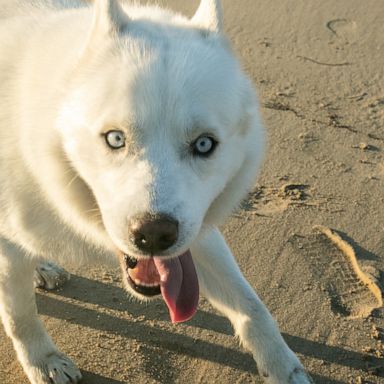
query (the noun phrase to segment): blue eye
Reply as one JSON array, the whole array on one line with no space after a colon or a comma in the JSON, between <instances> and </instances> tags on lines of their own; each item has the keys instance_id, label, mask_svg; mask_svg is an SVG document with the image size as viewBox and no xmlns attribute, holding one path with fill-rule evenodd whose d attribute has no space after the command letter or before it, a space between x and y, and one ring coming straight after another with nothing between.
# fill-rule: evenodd
<instances>
[{"instance_id":1,"label":"blue eye","mask_svg":"<svg viewBox=\"0 0 384 384\"><path fill-rule=\"evenodd\" d=\"M206 157L210 156L213 152L215 149L217 145L217 141L212 138L212 137L204 135L203 135L198 138L192 143L192 151L195 156Z\"/></svg>"},{"instance_id":2,"label":"blue eye","mask_svg":"<svg viewBox=\"0 0 384 384\"><path fill-rule=\"evenodd\" d=\"M125 135L122 131L116 130L110 130L112 131L108 131L105 135L105 139L108 146L113 149L119 149L125 146Z\"/></svg>"}]
</instances>

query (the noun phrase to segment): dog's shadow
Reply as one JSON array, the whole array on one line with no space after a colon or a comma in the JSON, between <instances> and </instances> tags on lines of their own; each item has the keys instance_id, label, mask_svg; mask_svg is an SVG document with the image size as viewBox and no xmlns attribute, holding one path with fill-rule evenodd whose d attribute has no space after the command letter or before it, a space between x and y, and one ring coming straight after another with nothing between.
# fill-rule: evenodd
<instances>
[{"instance_id":1,"label":"dog's shadow","mask_svg":"<svg viewBox=\"0 0 384 384\"><path fill-rule=\"evenodd\" d=\"M61 290L45 294L40 291L37 295L38 308L40 313L47 316L62 319L68 322L132 339L146 346L144 351L150 362L144 368L150 377L154 374L153 369L157 359L162 368L173 365L169 360L172 353L182 354L191 357L209 361L245 372L256 374L256 368L252 356L236 347L236 340L233 341L233 349L187 335L188 331L183 334L154 326L147 325L147 321L168 321L168 313L161 303L146 305L129 300L124 290L112 285L73 275L69 284ZM294 351L306 356L322 360L326 363L334 363L344 365L358 369L365 369L365 364L363 354L334 346L329 346L285 333L284 338ZM213 311L199 310L193 319L188 322L188 326L210 331L226 335L234 335L231 326L227 319L214 313ZM124 382L104 377L91 372L83 371L84 382L95 384L115 384ZM85 303L121 313L128 313L130 317L144 318L146 321L132 322L125 318L84 306L80 303ZM157 381L161 383L170 383L175 381L172 369L160 369L155 372ZM311 373L316 383L341 384L341 381ZM159 349L164 352L158 353ZM74 300L80 304L73 303Z\"/></svg>"}]
</instances>

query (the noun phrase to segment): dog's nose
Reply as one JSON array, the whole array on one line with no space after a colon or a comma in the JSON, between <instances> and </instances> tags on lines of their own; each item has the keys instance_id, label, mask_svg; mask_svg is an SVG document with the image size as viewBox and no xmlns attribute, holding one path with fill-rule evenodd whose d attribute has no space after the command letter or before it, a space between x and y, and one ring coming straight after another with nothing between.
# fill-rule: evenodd
<instances>
[{"instance_id":1,"label":"dog's nose","mask_svg":"<svg viewBox=\"0 0 384 384\"><path fill-rule=\"evenodd\" d=\"M138 249L146 253L154 255L171 247L177 241L178 235L178 221L167 215L163 214L152 215L150 214L146 214L135 218L131 221L129 230L130 230L132 240Z\"/></svg>"}]
</instances>

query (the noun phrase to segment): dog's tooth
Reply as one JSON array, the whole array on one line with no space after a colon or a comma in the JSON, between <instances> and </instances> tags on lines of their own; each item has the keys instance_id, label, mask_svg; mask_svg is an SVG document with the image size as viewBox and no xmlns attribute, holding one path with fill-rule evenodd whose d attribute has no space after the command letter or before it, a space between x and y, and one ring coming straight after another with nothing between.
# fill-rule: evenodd
<instances>
[{"instance_id":1,"label":"dog's tooth","mask_svg":"<svg viewBox=\"0 0 384 384\"><path fill-rule=\"evenodd\" d=\"M157 287L160 285L157 283L149 283L142 281L139 279L132 276L130 276L134 283L138 286L146 287L151 288Z\"/></svg>"}]
</instances>

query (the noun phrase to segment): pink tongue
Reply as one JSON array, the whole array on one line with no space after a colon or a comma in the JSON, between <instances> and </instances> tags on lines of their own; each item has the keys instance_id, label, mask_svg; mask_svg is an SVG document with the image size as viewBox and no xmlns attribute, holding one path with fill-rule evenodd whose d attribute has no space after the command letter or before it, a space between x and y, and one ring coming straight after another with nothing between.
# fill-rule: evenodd
<instances>
[{"instance_id":1,"label":"pink tongue","mask_svg":"<svg viewBox=\"0 0 384 384\"><path fill-rule=\"evenodd\" d=\"M162 295L168 307L170 313L171 321L175 323L186 321L193 317L197 309L199 297L199 287L196 272L190 251L188 251L178 257L171 259L166 259L154 257L154 262L160 276L160 286Z\"/></svg>"}]
</instances>

